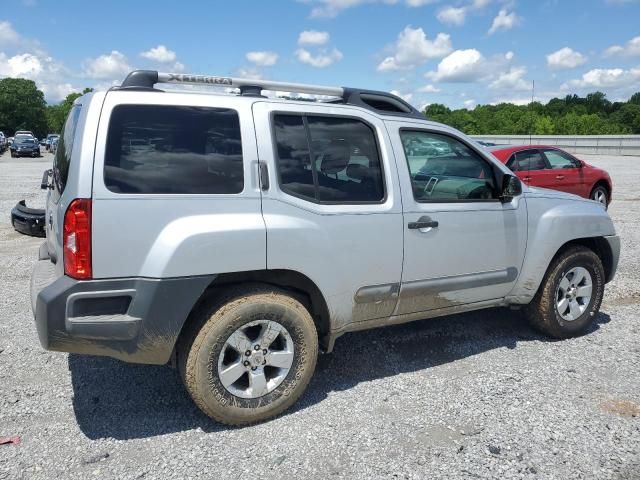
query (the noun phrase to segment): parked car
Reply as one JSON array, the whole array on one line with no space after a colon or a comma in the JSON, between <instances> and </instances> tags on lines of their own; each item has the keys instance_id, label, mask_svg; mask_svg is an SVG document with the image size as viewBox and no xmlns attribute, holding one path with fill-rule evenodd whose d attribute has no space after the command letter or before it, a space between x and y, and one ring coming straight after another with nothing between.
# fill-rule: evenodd
<instances>
[{"instance_id":1,"label":"parked car","mask_svg":"<svg viewBox=\"0 0 640 480\"><path fill-rule=\"evenodd\" d=\"M3 132L0 131L0 154L5 152L8 147L8 141Z\"/></svg>"},{"instance_id":2,"label":"parked car","mask_svg":"<svg viewBox=\"0 0 640 480\"><path fill-rule=\"evenodd\" d=\"M57 134L48 134L45 141L45 147L46 151L50 151L51 149L51 145L53 140L58 138L60 136Z\"/></svg>"},{"instance_id":3,"label":"parked car","mask_svg":"<svg viewBox=\"0 0 640 480\"><path fill-rule=\"evenodd\" d=\"M59 140L58 136L51 139L51 140L49 148L49 151L54 154L56 153Z\"/></svg>"},{"instance_id":4,"label":"parked car","mask_svg":"<svg viewBox=\"0 0 640 480\"><path fill-rule=\"evenodd\" d=\"M64 126L51 175L45 175L47 233L31 281L31 300L40 341L49 350L110 356L129 362L153 364L175 363L191 397L206 414L223 423L241 425L268 419L288 409L302 395L315 369L319 347L330 353L338 337L348 332L490 307L521 308L533 326L555 339L580 335L592 327L604 295L604 286L615 275L621 246L612 221L602 205L557 191L529 188L498 160L458 130L431 121L404 100L389 93L244 79L135 71L117 88L86 94L74 103ZM154 90L158 82L195 83L240 88L237 95ZM258 96L263 88L340 97L330 104ZM406 147L416 142L445 142L449 155L414 156ZM132 138L162 147L126 152ZM352 367L371 370L375 364Z\"/></svg>"},{"instance_id":5,"label":"parked car","mask_svg":"<svg viewBox=\"0 0 640 480\"><path fill-rule=\"evenodd\" d=\"M8 136L7 141L8 146L12 145L14 140L14 137L9 137Z\"/></svg>"},{"instance_id":6,"label":"parked car","mask_svg":"<svg viewBox=\"0 0 640 480\"><path fill-rule=\"evenodd\" d=\"M553 146L539 145L523 145L519 146L503 146L492 148L491 153L515 173L522 181L531 186L536 187L548 188L574 194L599 202L607 207L611 201L613 185L609 174L604 170L593 166L563 150Z\"/></svg>"},{"instance_id":7,"label":"parked car","mask_svg":"<svg viewBox=\"0 0 640 480\"><path fill-rule=\"evenodd\" d=\"M39 157L41 154L40 147L38 143L34 138L27 135L17 135L13 143L10 148L11 153L11 157L22 157L26 156L35 157Z\"/></svg>"},{"instance_id":8,"label":"parked car","mask_svg":"<svg viewBox=\"0 0 640 480\"><path fill-rule=\"evenodd\" d=\"M27 135L32 137L35 138L35 135L30 131L22 130L20 130L15 132L14 137L16 137L20 135Z\"/></svg>"}]
</instances>

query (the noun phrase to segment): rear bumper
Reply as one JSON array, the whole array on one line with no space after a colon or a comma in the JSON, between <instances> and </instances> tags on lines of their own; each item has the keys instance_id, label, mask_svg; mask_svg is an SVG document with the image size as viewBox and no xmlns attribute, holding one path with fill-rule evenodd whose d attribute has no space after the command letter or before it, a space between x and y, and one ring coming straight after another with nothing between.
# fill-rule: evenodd
<instances>
[{"instance_id":1,"label":"rear bumper","mask_svg":"<svg viewBox=\"0 0 640 480\"><path fill-rule=\"evenodd\" d=\"M25 235L44 237L45 235L45 215L44 210L37 212L33 209L29 209L30 212L21 211L18 204L11 210L11 223L15 230Z\"/></svg>"},{"instance_id":2,"label":"rear bumper","mask_svg":"<svg viewBox=\"0 0 640 480\"><path fill-rule=\"evenodd\" d=\"M214 277L206 276L164 279L131 278L78 281L66 276L56 276L54 264L48 259L38 261L33 271L31 281L31 301L40 342L44 349L74 353L108 356L133 363L163 364L168 362L183 325L193 307Z\"/></svg>"}]
</instances>

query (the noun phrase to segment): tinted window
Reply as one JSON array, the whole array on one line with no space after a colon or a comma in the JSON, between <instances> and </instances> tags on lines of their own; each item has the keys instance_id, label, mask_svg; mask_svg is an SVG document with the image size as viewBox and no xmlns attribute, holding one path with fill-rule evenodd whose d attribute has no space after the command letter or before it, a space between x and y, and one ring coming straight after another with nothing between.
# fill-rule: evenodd
<instances>
[{"instance_id":1,"label":"tinted window","mask_svg":"<svg viewBox=\"0 0 640 480\"><path fill-rule=\"evenodd\" d=\"M547 168L546 163L541 153L537 150L526 150L524 151L516 152L507 166L514 171L521 171L542 170Z\"/></svg>"},{"instance_id":2,"label":"tinted window","mask_svg":"<svg viewBox=\"0 0 640 480\"><path fill-rule=\"evenodd\" d=\"M62 130L59 140L53 164L54 176L54 184L59 193L63 192L66 185L73 146L74 138L79 116L81 111L81 105L77 104L71 108Z\"/></svg>"},{"instance_id":3,"label":"tinted window","mask_svg":"<svg viewBox=\"0 0 640 480\"><path fill-rule=\"evenodd\" d=\"M355 203L378 202L384 199L384 187L380 160L374 132L368 125L357 119L333 117L290 115L275 115L274 121L281 189L284 191L316 202L339 203Z\"/></svg>"},{"instance_id":4,"label":"tinted window","mask_svg":"<svg viewBox=\"0 0 640 480\"><path fill-rule=\"evenodd\" d=\"M285 192L298 196L315 199L316 195L307 137L303 117L298 115L275 115L274 124L276 140L279 172L281 189Z\"/></svg>"},{"instance_id":5,"label":"tinted window","mask_svg":"<svg viewBox=\"0 0 640 480\"><path fill-rule=\"evenodd\" d=\"M551 149L546 149L544 153L552 169L576 168L573 157L563 152Z\"/></svg>"},{"instance_id":6,"label":"tinted window","mask_svg":"<svg viewBox=\"0 0 640 480\"><path fill-rule=\"evenodd\" d=\"M487 200L496 198L495 182L492 169L489 163L473 150L461 142L449 136L434 133L418 131L401 131L401 137L410 172L414 198L419 202L433 202Z\"/></svg>"},{"instance_id":7,"label":"tinted window","mask_svg":"<svg viewBox=\"0 0 640 480\"><path fill-rule=\"evenodd\" d=\"M243 165L239 119L236 111L228 109L178 106L136 105L121 105L113 109L109 126L104 171L105 184L110 191L121 193L156 194L230 194L242 192L243 187Z\"/></svg>"}]
</instances>

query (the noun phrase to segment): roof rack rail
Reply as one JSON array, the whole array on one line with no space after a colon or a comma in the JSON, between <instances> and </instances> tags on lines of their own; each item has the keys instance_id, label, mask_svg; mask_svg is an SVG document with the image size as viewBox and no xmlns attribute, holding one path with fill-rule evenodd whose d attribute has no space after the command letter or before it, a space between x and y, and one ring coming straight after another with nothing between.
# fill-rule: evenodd
<instances>
[{"instance_id":1,"label":"roof rack rail","mask_svg":"<svg viewBox=\"0 0 640 480\"><path fill-rule=\"evenodd\" d=\"M342 87L326 86L253 79L176 73L166 73L150 70L138 70L130 72L118 89L131 90L155 90L155 84L162 83L199 85L233 88L240 88L240 95L255 96L260 96L263 90L292 92L333 97L339 97L331 103L340 103L362 107L386 115L415 117L425 119L424 115L400 97L387 92Z\"/></svg>"}]
</instances>

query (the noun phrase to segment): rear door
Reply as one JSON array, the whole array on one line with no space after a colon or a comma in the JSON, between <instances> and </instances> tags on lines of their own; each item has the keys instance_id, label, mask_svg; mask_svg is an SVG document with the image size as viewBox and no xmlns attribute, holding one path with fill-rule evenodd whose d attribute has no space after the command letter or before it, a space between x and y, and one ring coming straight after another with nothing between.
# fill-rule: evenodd
<instances>
[{"instance_id":1,"label":"rear door","mask_svg":"<svg viewBox=\"0 0 640 480\"><path fill-rule=\"evenodd\" d=\"M267 231L267 269L292 270L304 274L319 287L328 305L334 328L340 329L350 322L367 322L388 318L395 308L402 269L403 231L402 209L394 157L384 123L375 116L355 108L261 102L253 106L260 162L266 169L268 184L263 183L263 213Z\"/></svg>"},{"instance_id":2,"label":"rear door","mask_svg":"<svg viewBox=\"0 0 640 480\"><path fill-rule=\"evenodd\" d=\"M507 163L507 167L514 171L519 178L526 184L534 186L541 186L540 183L545 181L545 172L549 168L544 157L538 149L527 149L513 153Z\"/></svg>"}]
</instances>

